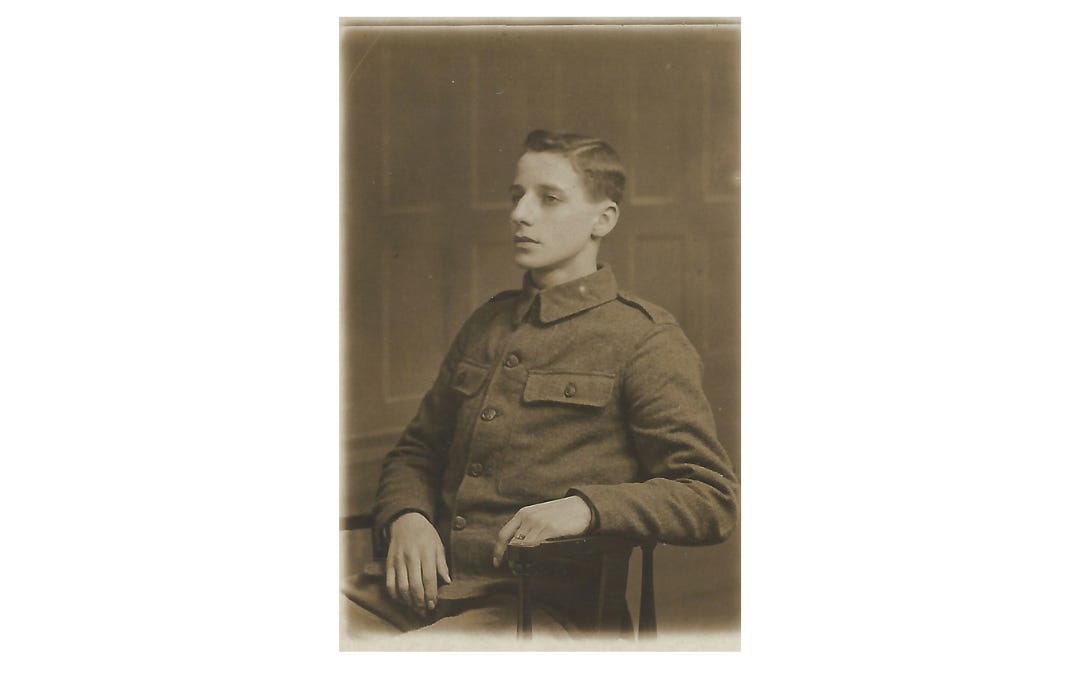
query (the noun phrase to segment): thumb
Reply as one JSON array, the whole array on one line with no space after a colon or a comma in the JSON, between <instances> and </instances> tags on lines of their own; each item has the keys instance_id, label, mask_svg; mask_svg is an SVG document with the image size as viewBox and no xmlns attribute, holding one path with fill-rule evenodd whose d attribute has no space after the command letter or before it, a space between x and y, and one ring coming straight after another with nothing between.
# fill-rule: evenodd
<instances>
[{"instance_id":1,"label":"thumb","mask_svg":"<svg viewBox=\"0 0 1080 673\"><path fill-rule=\"evenodd\" d=\"M493 550L493 566L497 567L501 566L504 554L510 540L520 526L520 509L500 530L497 535L496 539L496 543Z\"/></svg>"}]
</instances>

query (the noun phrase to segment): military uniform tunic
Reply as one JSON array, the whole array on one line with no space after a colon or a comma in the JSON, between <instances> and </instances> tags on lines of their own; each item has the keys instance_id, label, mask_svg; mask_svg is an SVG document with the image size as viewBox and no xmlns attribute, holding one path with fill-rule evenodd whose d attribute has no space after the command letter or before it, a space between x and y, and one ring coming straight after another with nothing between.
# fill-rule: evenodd
<instances>
[{"instance_id":1,"label":"military uniform tunic","mask_svg":"<svg viewBox=\"0 0 1080 673\"><path fill-rule=\"evenodd\" d=\"M497 294L467 320L455 339L417 413L385 460L374 507L376 531L385 531L395 517L412 510L433 521L445 545L453 583L439 588L440 600L474 597L506 584L509 571L492 567L492 556L497 532L521 507L576 494L592 509L591 533L621 535L638 541L693 545L720 542L731 532L737 521L736 482L729 459L717 441L713 416L701 386L701 360L669 312L618 290L611 268L601 266L594 274L541 291L526 277L522 290Z\"/></svg>"}]
</instances>

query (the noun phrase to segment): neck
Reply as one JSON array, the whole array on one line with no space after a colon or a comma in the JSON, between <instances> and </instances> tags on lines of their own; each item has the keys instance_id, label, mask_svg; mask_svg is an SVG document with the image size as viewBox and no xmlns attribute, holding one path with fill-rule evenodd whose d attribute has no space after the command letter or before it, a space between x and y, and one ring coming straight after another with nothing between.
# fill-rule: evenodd
<instances>
[{"instance_id":1,"label":"neck","mask_svg":"<svg viewBox=\"0 0 1080 673\"><path fill-rule=\"evenodd\" d=\"M591 265L585 266L578 269L553 269L549 270L533 269L529 272L533 283L540 289L543 290L575 280L591 274L598 270L598 267L594 261Z\"/></svg>"}]
</instances>

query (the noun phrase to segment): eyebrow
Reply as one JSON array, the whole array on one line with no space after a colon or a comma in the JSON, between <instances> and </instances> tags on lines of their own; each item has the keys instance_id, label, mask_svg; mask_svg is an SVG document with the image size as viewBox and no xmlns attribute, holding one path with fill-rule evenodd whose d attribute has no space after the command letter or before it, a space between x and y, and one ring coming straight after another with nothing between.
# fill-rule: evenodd
<instances>
[{"instance_id":1,"label":"eyebrow","mask_svg":"<svg viewBox=\"0 0 1080 673\"><path fill-rule=\"evenodd\" d=\"M538 190L543 191L557 192L560 194L565 194L566 192L563 188L545 183L538 185ZM509 192L522 191L522 192L526 191L524 187L516 183L511 185L508 189Z\"/></svg>"},{"instance_id":2,"label":"eyebrow","mask_svg":"<svg viewBox=\"0 0 1080 673\"><path fill-rule=\"evenodd\" d=\"M561 194L565 194L565 190L557 186L546 184L540 184L539 187L541 191L548 191L557 192Z\"/></svg>"}]
</instances>

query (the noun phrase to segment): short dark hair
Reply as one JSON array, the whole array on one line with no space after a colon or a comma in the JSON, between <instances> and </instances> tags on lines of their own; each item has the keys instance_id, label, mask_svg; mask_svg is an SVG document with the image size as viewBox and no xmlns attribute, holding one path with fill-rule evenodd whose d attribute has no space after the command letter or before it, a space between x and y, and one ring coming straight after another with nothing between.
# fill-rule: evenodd
<instances>
[{"instance_id":1,"label":"short dark hair","mask_svg":"<svg viewBox=\"0 0 1080 673\"><path fill-rule=\"evenodd\" d=\"M529 133L524 142L524 150L536 152L556 152L566 157L577 172L582 175L588 194L595 200L606 198L616 203L621 201L626 181L625 170L620 159L614 149L606 142L597 138L574 133L562 132L554 132L538 129Z\"/></svg>"}]
</instances>

